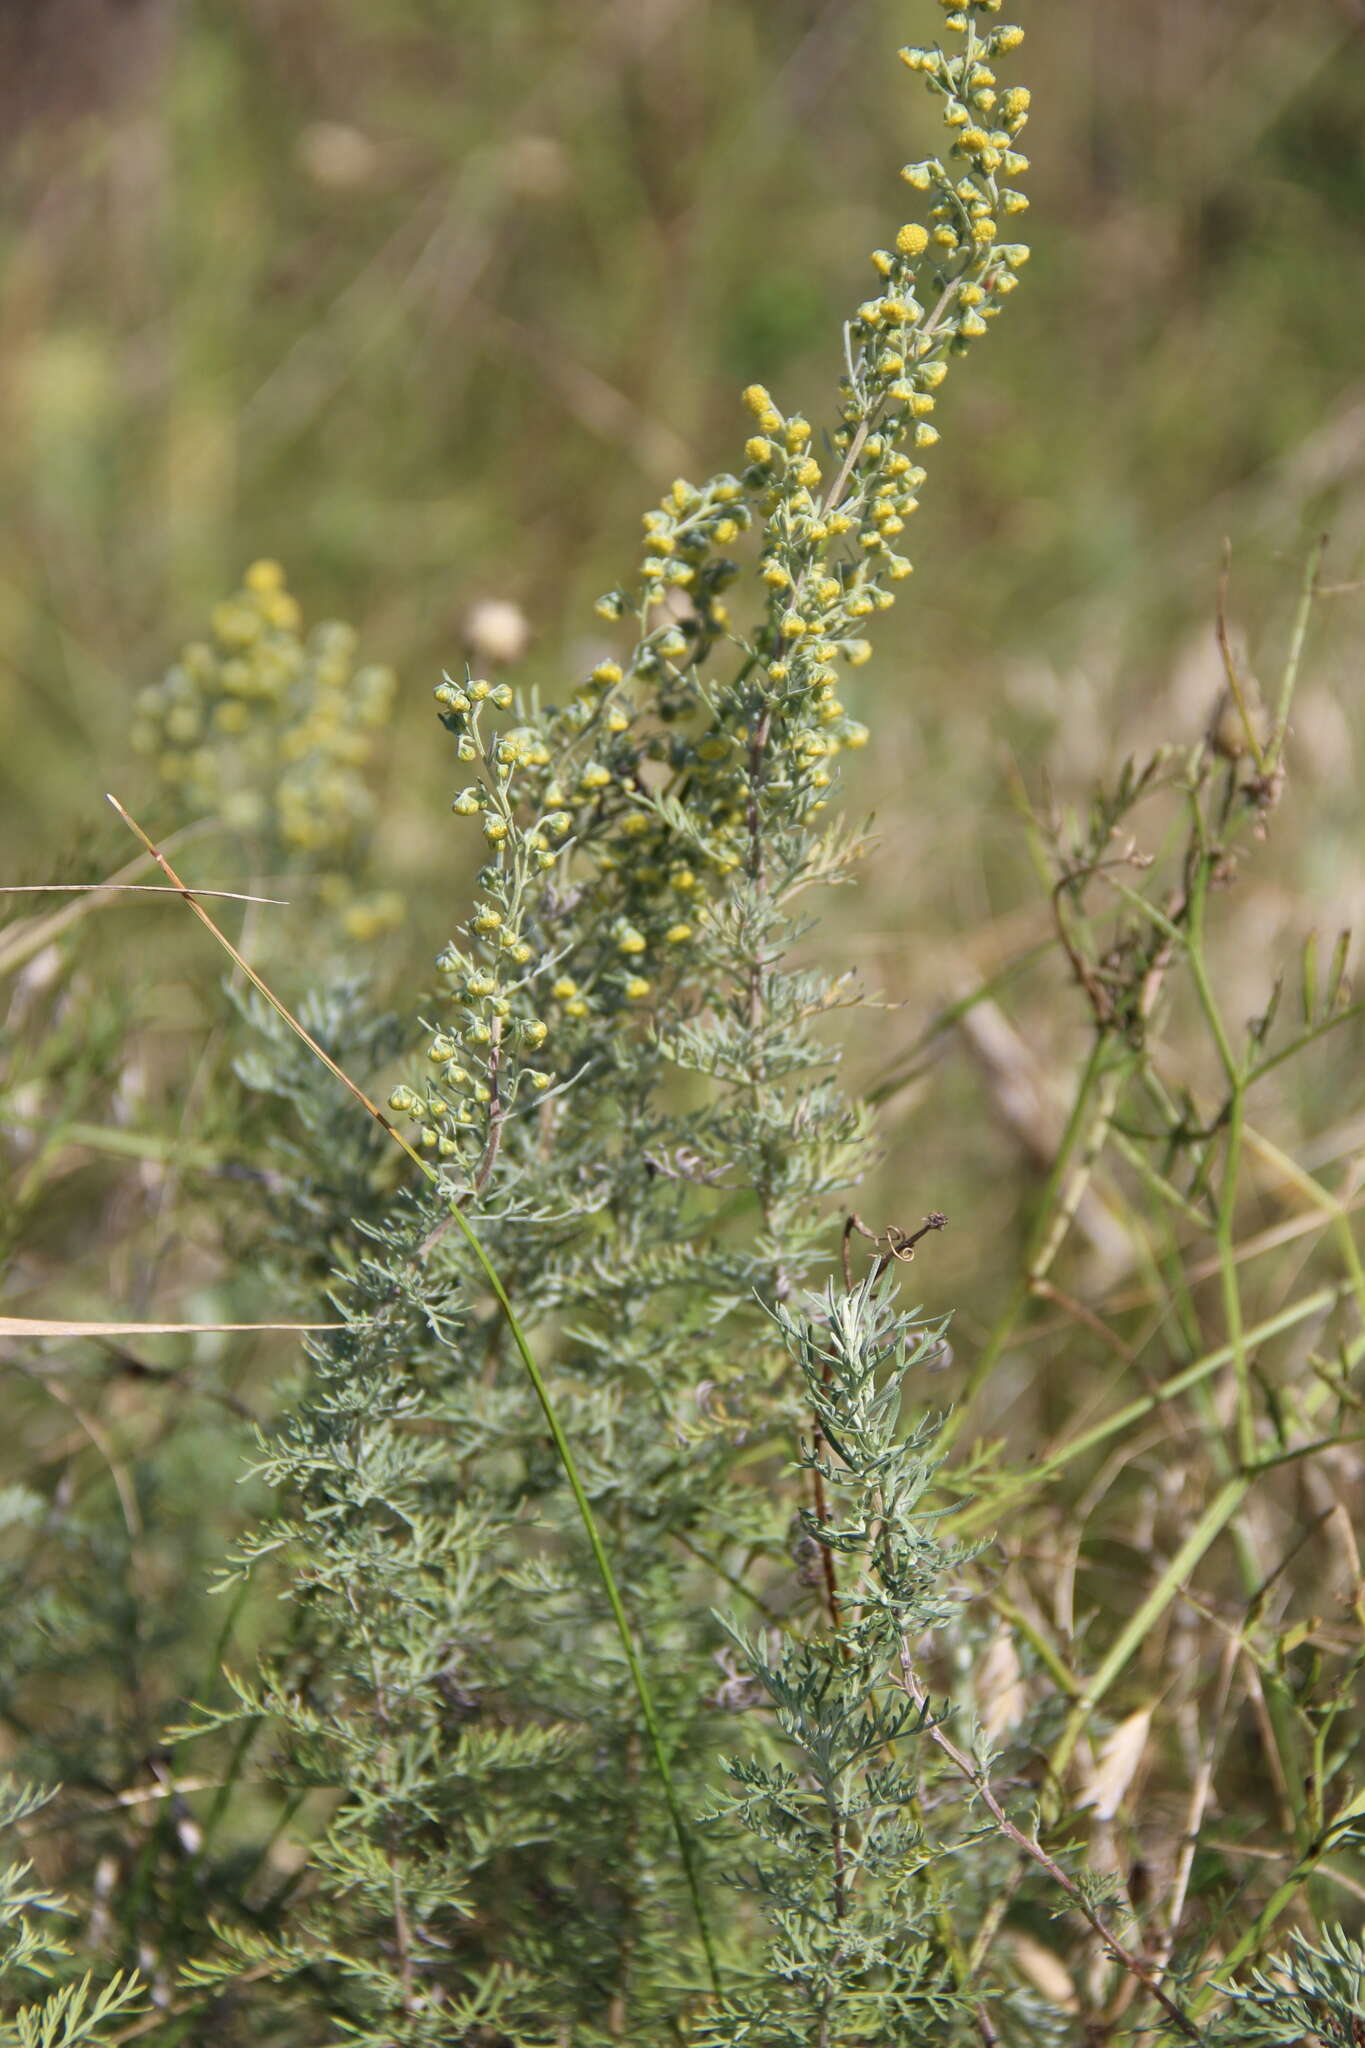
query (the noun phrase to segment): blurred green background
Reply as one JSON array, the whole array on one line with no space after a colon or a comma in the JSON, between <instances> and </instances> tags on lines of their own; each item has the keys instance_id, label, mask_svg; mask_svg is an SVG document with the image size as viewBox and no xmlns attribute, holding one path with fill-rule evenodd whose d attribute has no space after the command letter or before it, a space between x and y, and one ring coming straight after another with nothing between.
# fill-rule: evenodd
<instances>
[{"instance_id":1,"label":"blurred green background","mask_svg":"<svg viewBox=\"0 0 1365 2048\"><path fill-rule=\"evenodd\" d=\"M446 812L453 776L429 698L443 666L491 662L485 605L513 605L510 679L554 689L597 649L591 598L631 568L640 513L673 478L731 466L747 428L737 391L755 377L817 421L830 418L842 317L871 282L866 256L910 210L896 168L931 142L933 115L893 53L940 18L917 0L14 0L0 12L3 262L0 313L0 867L15 882L107 873L130 849L101 802L108 786L157 821L151 771L128 751L132 703L256 555L279 556L310 620L340 614L358 626L362 655L398 668L400 704L381 767L375 879L405 892L409 919L382 960L411 1009L463 897L470 847ZM1295 727L1293 791L1254 889L1238 895L1226 957L1255 1009L1282 943L1365 911L1355 579L1365 524L1365 14L1352 0L1020 0L1029 39L1010 69L1033 87L1031 267L999 327L945 394L911 583L849 699L875 731L851 790L879 827L866 881L824 941L899 1006L852 1045L857 1076L873 1080L944 1002L1046 927L1014 791L1079 791L1130 747L1201 732L1220 684L1211 624L1221 539L1233 543L1233 632L1255 668L1278 663L1307 540L1327 529L1329 600L1315 622ZM933 1201L976 1220L939 1254L946 1282L974 1266L1011 1197L991 1169L1020 1143L983 1089L980 1046L893 1097L884 1203L913 1215ZM1056 976L1020 1034L1045 1095L1051 1044L1082 1021ZM118 911L113 961L193 944L162 909ZM197 880L236 879L220 840L189 856ZM194 1036L204 1012L165 999L158 1021ZM306 901L269 928L282 952Z\"/></svg>"}]
</instances>

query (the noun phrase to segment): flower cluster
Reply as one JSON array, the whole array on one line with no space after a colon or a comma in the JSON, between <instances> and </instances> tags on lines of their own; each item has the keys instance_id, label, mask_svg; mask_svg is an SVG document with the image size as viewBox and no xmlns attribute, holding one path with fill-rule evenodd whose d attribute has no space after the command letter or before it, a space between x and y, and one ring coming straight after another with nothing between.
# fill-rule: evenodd
<instances>
[{"instance_id":1,"label":"flower cluster","mask_svg":"<svg viewBox=\"0 0 1365 2048\"><path fill-rule=\"evenodd\" d=\"M515 1101L543 1096L553 1082L541 1048L558 1049L560 1070L572 1068L586 1039L608 1022L637 1014L696 933L689 907L701 887L697 869L680 858L659 864L667 829L657 814L647 775L662 768L669 749L657 714L646 724L639 695L618 663L599 663L565 706L518 713L518 722L498 725L494 714L513 711L513 694L507 684L446 677L435 694L458 757L475 775L451 800L455 814L479 821L487 852L470 916L442 952L437 963L450 1013L435 1028L428 1049L431 1072L421 1090L402 1084L391 1095L390 1107L419 1119L422 1144L442 1158L469 1157L489 1145ZM578 916L587 892L568 875L573 853L592 868L592 918Z\"/></svg>"},{"instance_id":2,"label":"flower cluster","mask_svg":"<svg viewBox=\"0 0 1365 2048\"><path fill-rule=\"evenodd\" d=\"M275 861L324 871L324 887L351 937L364 940L398 919L402 907L391 894L355 897L344 875L366 845L374 804L365 774L373 756L376 733L388 722L396 688L395 672L385 665L355 666L356 633L338 620L320 624L304 638L300 610L277 563L262 559L247 569L240 592L213 608L210 639L189 643L160 683L140 692L132 738L136 750L154 757L161 778L186 815L215 815L227 826L261 841Z\"/></svg>"},{"instance_id":3,"label":"flower cluster","mask_svg":"<svg viewBox=\"0 0 1365 2048\"><path fill-rule=\"evenodd\" d=\"M1028 251L1001 238L1002 223L1026 203L1015 187L1027 164L1014 145L1026 118L1028 93L999 87L992 61L1023 40L1018 28L980 25L1000 1L947 11L961 50L907 49L900 55L943 103L946 156L906 166L905 179L931 198L927 223L907 223L873 259L881 287L850 323L841 419L826 466L814 455L812 426L755 382L743 395L754 422L743 471L697 485L678 478L646 515L638 583L600 598L599 618L634 627L632 644L596 666L562 706L516 701L507 684L445 678L435 696L471 780L453 797L456 814L479 820L488 851L472 913L438 961L451 1010L432 1030L429 1078L395 1090L391 1105L419 1121L423 1145L443 1157L485 1158L510 1107L572 1077L593 1039L665 998L685 966L703 971L735 879L758 880L763 836L775 828L798 841L827 804L839 754L869 739L840 697L840 672L869 658L868 621L889 606L912 565L897 546L926 474L919 459L939 438L930 416L951 359L987 330ZM757 537L758 607L746 627L728 609L745 535ZM516 720L494 731L494 711Z\"/></svg>"}]
</instances>

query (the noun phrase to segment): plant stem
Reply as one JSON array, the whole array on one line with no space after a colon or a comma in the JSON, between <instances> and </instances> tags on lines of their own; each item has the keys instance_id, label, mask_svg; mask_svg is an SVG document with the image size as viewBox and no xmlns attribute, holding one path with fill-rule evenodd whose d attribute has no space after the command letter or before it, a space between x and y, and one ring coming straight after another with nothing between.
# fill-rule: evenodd
<instances>
[{"instance_id":1,"label":"plant stem","mask_svg":"<svg viewBox=\"0 0 1365 2048\"><path fill-rule=\"evenodd\" d=\"M1164 1991L1150 1964L1127 1949L1085 1898L1081 1890L1037 1840L1024 1833L1008 1815L985 1774L930 1716L931 1703L914 1672L908 1641L900 1639L901 1682L906 1693L926 1714L924 1725L932 1740L979 1796L1002 1833L1059 1886L1117 1962L1154 1996L1174 2025L1188 2039L1198 2042L1202 2035L1181 2007Z\"/></svg>"}]
</instances>

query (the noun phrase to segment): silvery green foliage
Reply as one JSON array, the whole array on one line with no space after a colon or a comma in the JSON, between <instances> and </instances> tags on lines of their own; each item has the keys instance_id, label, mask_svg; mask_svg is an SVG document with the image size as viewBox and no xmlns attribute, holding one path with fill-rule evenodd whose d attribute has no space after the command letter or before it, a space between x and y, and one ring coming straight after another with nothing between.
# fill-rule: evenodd
<instances>
[{"instance_id":1,"label":"silvery green foliage","mask_svg":"<svg viewBox=\"0 0 1365 2048\"><path fill-rule=\"evenodd\" d=\"M898 1387L923 1337L876 1287L826 1299L824 1338L788 1309L827 1274L833 1201L869 1160L869 1122L837 1085L837 1015L855 992L792 958L824 889L846 879L858 846L832 810L838 755L869 737L839 699L838 669L867 659L866 629L911 571L895 543L916 505L938 386L1008 296L1027 252L999 232L1016 210L1027 93L996 90L990 62L1021 40L985 3L948 16L954 48L901 53L943 105L946 154L905 168L931 208L872 258L880 287L847 324L840 420L822 464L811 425L753 384L744 466L696 486L680 478L647 516L638 578L598 603L621 647L553 701L466 675L435 692L461 777L452 809L480 826L487 850L475 901L439 958L426 1072L390 1094L443 1179L440 1190L366 1203L330 1286L344 1329L313 1344L307 1386L262 1443L255 1469L282 1505L241 1547L234 1570L273 1572L294 1616L285 1645L197 1727L270 1728L279 1782L326 1808L309 1878L267 1924L243 1913L183 1981L207 1996L247 1979L325 2019L333 2037L372 2045L677 2039L709 2002L694 1923L623 1659L579 1522L497 1305L446 1209L464 1207L541 1359L647 1661L683 1804L700 1813L736 1731L717 1598L735 1586L768 1604L790 1642L751 1668L796 1748L790 1792L758 1762L735 1764L761 1855L742 1914L728 1912L723 1887L748 1860L730 1828L703 1847L703 1886L746 2039L872 2039L867 2027L966 2025L972 2008L955 1990L909 1766L925 1713L894 1682L900 1642L947 1614L946 1559L920 1501L930 1471L925 1431L901 1440ZM812 1541L860 1563L858 1606L826 1645L804 1563ZM792 1534L791 1449L810 1426L813 1400L824 1444L810 1453L844 1514ZM323 1099L288 1054L271 1086L297 1101L316 1187L328 1142ZM773 1827L786 1806L814 1842L795 1868L774 1858ZM847 1837L846 1912L830 1914L831 1811ZM756 1977L766 1923L777 1945Z\"/></svg>"},{"instance_id":2,"label":"silvery green foliage","mask_svg":"<svg viewBox=\"0 0 1365 2048\"><path fill-rule=\"evenodd\" d=\"M36 1880L31 1865L26 1859L0 1865L0 1980L23 1970L38 1976L52 1976L56 1962L67 1953L58 1928L66 1910L62 1899ZM0 1780L0 1830L7 1835L45 1807L52 1794L6 1777Z\"/></svg>"},{"instance_id":3,"label":"silvery green foliage","mask_svg":"<svg viewBox=\"0 0 1365 2048\"><path fill-rule=\"evenodd\" d=\"M89 1974L36 2002L21 2005L10 2022L0 2023L0 2048L77 2048L77 2044L95 2044L115 2041L123 2027L143 2009L145 2001L142 1986L133 1974L119 1973L98 1987Z\"/></svg>"},{"instance_id":4,"label":"silvery green foliage","mask_svg":"<svg viewBox=\"0 0 1365 2048\"><path fill-rule=\"evenodd\" d=\"M926 1825L930 1788L941 1775L925 1735L933 1706L906 1685L922 1640L950 1619L958 1553L938 1540L925 1499L933 1477L933 1422L906 1428L907 1374L937 1352L944 1330L899 1309L885 1278L875 1273L851 1291L826 1290L805 1314L778 1308L775 1317L800 1371L819 1437L803 1448L802 1463L821 1474L827 1521L802 1511L808 1535L835 1560L831 1597L839 1626L817 1638L786 1634L772 1647L760 1637L731 1631L755 1690L767 1703L779 1742L777 1759L733 1758L729 1767L734 1790L720 1814L758 1840L758 1855L735 1880L761 1900L774 1934L765 1964L703 2039L778 2048L812 2041L873 2044L896 2038L942 2043L974 2037L976 2012L955 1984L938 1919L949 1852L939 1813Z\"/></svg>"},{"instance_id":5,"label":"silvery green foliage","mask_svg":"<svg viewBox=\"0 0 1365 2048\"><path fill-rule=\"evenodd\" d=\"M25 1859L0 1865L0 1988L9 2016L0 2019L0 2048L74 2048L75 2043L109 2040L115 2020L126 2020L145 2005L144 1987L134 1973L117 1972L100 1986L87 1974L75 1978L61 1924L71 1919L69 1904L36 1878L30 1863ZM0 1780L0 1834L21 1828L47 1805L53 1794L6 1777ZM70 1980L32 1995L38 1987L52 1986L65 1975Z\"/></svg>"},{"instance_id":6,"label":"silvery green foliage","mask_svg":"<svg viewBox=\"0 0 1365 2048\"><path fill-rule=\"evenodd\" d=\"M1316 1940L1297 1930L1272 1971L1256 1970L1247 1981L1231 1986L1226 1994L1232 2006L1209 2037L1216 2044L1256 2044L1256 2048L1292 2048L1303 2042L1321 2043L1323 2048L1356 2048L1365 2036L1365 1950L1339 1926L1327 1926Z\"/></svg>"}]
</instances>

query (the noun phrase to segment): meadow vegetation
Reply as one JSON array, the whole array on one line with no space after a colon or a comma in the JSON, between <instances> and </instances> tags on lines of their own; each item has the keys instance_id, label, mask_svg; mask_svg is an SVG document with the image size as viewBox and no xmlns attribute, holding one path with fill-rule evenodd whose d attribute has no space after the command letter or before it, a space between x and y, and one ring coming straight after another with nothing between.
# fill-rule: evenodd
<instances>
[{"instance_id":1,"label":"meadow vegetation","mask_svg":"<svg viewBox=\"0 0 1365 2048\"><path fill-rule=\"evenodd\" d=\"M1363 873L1352 639L1362 504L1350 273L1362 241L1360 25L1351 7L1119 9L895 6L504 8L471 33L401 0L370 16L303 0L295 10L147 10L102 91L24 45L43 108L17 127L11 276L0 303L21 426L0 461L15 512L0 597L5 859L16 884L0 934L5 1247L0 2042L479 2044L1352 2043L1365 2039L1362 1481L1361 1010L1350 985Z\"/></svg>"}]
</instances>

